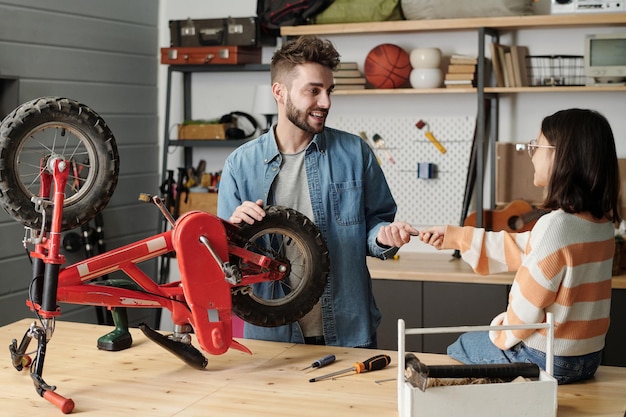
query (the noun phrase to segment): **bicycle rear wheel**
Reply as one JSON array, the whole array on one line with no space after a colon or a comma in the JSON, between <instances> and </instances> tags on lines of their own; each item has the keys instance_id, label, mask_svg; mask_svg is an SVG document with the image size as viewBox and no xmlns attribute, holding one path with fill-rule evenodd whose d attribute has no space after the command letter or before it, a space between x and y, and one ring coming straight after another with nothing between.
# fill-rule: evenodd
<instances>
[{"instance_id":1,"label":"bicycle rear wheel","mask_svg":"<svg viewBox=\"0 0 626 417\"><path fill-rule=\"evenodd\" d=\"M248 287L233 289L233 312L244 320L252 324L265 327L275 327L297 321L312 309L322 295L328 279L329 269L328 249L323 238L314 223L304 215L292 209L278 206L268 206L264 219L251 225L243 224L239 231L239 235L246 243L244 248L287 263L289 267L288 272L282 280L258 284ZM245 274L247 265L239 263L240 268Z\"/></svg>"},{"instance_id":2,"label":"bicycle rear wheel","mask_svg":"<svg viewBox=\"0 0 626 417\"><path fill-rule=\"evenodd\" d=\"M88 222L107 205L116 186L119 170L119 156L114 137L104 120L88 106L67 98L43 97L22 104L5 118L0 126L0 205L15 219L27 227L41 229L42 215L36 212L30 197L39 196L40 190L41 167L51 158L62 158L69 163L70 173L66 186L63 212L62 231L72 229ZM46 208L46 230L50 223L52 208L49 204Z\"/></svg>"}]
</instances>

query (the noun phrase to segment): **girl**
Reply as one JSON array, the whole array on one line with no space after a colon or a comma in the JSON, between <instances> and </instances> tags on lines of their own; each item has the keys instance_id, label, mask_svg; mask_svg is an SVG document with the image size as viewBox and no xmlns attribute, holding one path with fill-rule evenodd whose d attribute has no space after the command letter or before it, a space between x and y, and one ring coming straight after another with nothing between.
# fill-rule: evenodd
<instances>
[{"instance_id":1,"label":"girl","mask_svg":"<svg viewBox=\"0 0 626 417\"><path fill-rule=\"evenodd\" d=\"M420 233L420 240L439 249L459 249L462 257L477 273L484 274L508 271L517 271L510 292L507 310L496 317L491 324L500 325L535 323L544 321L547 312L552 312L555 318L554 375L560 385L591 378L599 366L609 323L612 263L615 245L615 223L619 223L618 202L620 187L619 171L613 134L607 119L596 111L580 109L570 109L557 112L543 120L538 137L527 145L534 168L534 186L547 188L543 208L552 211L539 219L531 231L522 233L488 232L481 228L448 226L433 227ZM462 362L477 364L487 363L532 362L545 369L546 331L542 329L465 333L448 348L448 355Z\"/></svg>"}]
</instances>

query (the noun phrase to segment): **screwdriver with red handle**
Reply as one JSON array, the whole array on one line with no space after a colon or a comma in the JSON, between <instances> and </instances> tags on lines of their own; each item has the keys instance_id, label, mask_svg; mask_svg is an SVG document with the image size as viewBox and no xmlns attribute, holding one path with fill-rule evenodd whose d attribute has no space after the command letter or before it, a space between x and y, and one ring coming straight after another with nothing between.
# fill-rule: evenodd
<instances>
[{"instance_id":1,"label":"screwdriver with red handle","mask_svg":"<svg viewBox=\"0 0 626 417\"><path fill-rule=\"evenodd\" d=\"M329 378L350 372L360 373L373 371L380 370L384 368L391 362L391 358L387 355L381 354L372 357L363 362L356 362L352 367L310 379L309 382L314 382Z\"/></svg>"}]
</instances>

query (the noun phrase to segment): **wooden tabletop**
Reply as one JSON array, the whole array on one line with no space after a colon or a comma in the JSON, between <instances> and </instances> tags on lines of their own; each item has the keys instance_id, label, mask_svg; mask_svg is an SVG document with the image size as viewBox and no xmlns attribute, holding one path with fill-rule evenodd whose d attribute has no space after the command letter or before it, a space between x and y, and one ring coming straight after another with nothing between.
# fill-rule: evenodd
<instances>
[{"instance_id":1,"label":"wooden tabletop","mask_svg":"<svg viewBox=\"0 0 626 417\"><path fill-rule=\"evenodd\" d=\"M383 279L417 281L457 282L464 283L497 284L510 285L513 281L514 273L506 273L487 275L480 275L474 272L470 266L461 259L454 258L451 254L435 253L425 253L409 252L400 254L397 260L389 260L383 261L379 259L368 257L368 266L373 279ZM612 285L613 289L626 289L626 275L613 276Z\"/></svg>"},{"instance_id":2,"label":"wooden tabletop","mask_svg":"<svg viewBox=\"0 0 626 417\"><path fill-rule=\"evenodd\" d=\"M375 381L397 377L397 352L385 351L240 340L253 351L253 356L232 350L223 355L207 356L210 364L202 371L191 369L171 354L145 338L139 330L132 329L134 341L132 348L118 352L99 351L96 347L96 339L108 331L108 327L58 321L54 336L49 344L43 376L48 385L56 385L59 394L72 398L76 405L74 413L81 416L127 417L131 415L156 417L231 416L397 416L397 388L395 380L379 383ZM626 410L626 368L602 367L592 383L575 384L558 388L559 417L596 416L623 417ZM0 410L13 417L58 417L61 412L36 394L28 372L17 372L12 366L6 353L0 365L0 379L2 383ZM380 371L346 376L312 383L308 382L310 378L349 367L378 353L388 353L392 359L391 365ZM17 322L0 328L0 339L8 345L13 338L20 340L32 319ZM310 363L329 353L335 353L337 361L321 369L302 371ZM447 355L419 354L420 359L428 364L454 363Z\"/></svg>"}]
</instances>

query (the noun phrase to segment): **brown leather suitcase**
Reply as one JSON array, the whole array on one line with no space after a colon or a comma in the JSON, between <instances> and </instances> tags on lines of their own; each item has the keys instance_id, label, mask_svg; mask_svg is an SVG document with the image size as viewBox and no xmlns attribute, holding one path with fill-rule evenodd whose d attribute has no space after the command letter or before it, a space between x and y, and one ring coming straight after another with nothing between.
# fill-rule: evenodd
<instances>
[{"instance_id":1,"label":"brown leather suitcase","mask_svg":"<svg viewBox=\"0 0 626 417\"><path fill-rule=\"evenodd\" d=\"M161 63L171 65L203 65L238 64L260 64L262 58L261 47L229 46L208 46L206 47L179 47L161 48Z\"/></svg>"},{"instance_id":2,"label":"brown leather suitcase","mask_svg":"<svg viewBox=\"0 0 626 417\"><path fill-rule=\"evenodd\" d=\"M259 27L256 17L244 17L240 18L228 17L229 18L209 19L199 19L173 20L169 20L170 36L170 47L188 47L211 46L227 45L238 46L260 46Z\"/></svg>"}]
</instances>

